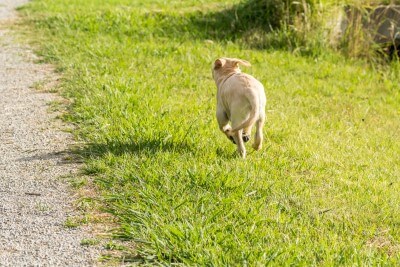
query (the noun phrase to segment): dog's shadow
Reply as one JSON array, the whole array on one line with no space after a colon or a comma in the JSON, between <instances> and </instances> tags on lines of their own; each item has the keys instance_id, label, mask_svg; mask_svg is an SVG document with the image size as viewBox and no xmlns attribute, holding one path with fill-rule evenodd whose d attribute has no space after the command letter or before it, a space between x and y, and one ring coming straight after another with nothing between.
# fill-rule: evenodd
<instances>
[{"instance_id":1,"label":"dog's shadow","mask_svg":"<svg viewBox=\"0 0 400 267\"><path fill-rule=\"evenodd\" d=\"M151 140L129 141L124 142L116 140L100 143L87 143L83 145L74 145L70 149L48 153L39 153L18 159L18 161L37 161L50 160L57 161L57 165L82 163L89 159L98 159L110 154L114 156L130 155L135 156L151 156L161 152L165 152L183 154L188 154L195 155L199 148L192 144L187 143L186 141L178 142L160 139L149 139ZM218 158L233 159L238 158L235 146L228 146L230 148L218 147L215 152Z\"/></svg>"}]
</instances>

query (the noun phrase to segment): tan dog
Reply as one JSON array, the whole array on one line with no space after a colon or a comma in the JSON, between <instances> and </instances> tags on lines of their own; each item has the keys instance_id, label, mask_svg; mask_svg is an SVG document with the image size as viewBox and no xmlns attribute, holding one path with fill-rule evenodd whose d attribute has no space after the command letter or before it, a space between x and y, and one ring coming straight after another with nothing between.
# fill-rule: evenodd
<instances>
[{"instance_id":1,"label":"tan dog","mask_svg":"<svg viewBox=\"0 0 400 267\"><path fill-rule=\"evenodd\" d=\"M250 139L251 129L255 123L256 127L255 139L252 147L256 150L260 150L262 146L263 136L262 130L265 120L265 112L266 98L263 85L256 79L252 76L241 72L239 65L250 66L252 65L244 60L233 58L219 58L214 63L212 69L213 77L217 86L217 108L216 115L220 130L237 145L237 151L242 158L246 158L246 151L244 143Z\"/></svg>"}]
</instances>

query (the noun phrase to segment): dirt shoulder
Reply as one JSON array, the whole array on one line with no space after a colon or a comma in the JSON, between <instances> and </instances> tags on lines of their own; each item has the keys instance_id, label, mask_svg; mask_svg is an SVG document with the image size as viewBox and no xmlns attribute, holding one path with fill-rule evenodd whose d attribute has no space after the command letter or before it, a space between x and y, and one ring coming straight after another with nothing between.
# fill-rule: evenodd
<instances>
[{"instance_id":1,"label":"dirt shoulder","mask_svg":"<svg viewBox=\"0 0 400 267\"><path fill-rule=\"evenodd\" d=\"M55 118L56 114L49 112L49 103L58 97L53 94L39 91L32 89L33 85L45 80L51 80L53 75L50 66L33 64L34 55L26 48L16 43L11 36L9 31L3 27L5 21L9 21L16 17L15 7L29 1L23 0L0 0L0 69L0 266L94 266L99 253L93 247L89 248L81 245L82 240L89 237L83 229L65 227L65 223L68 217L75 215L72 206L73 198L66 182L60 177L73 175L79 166L68 160L67 151L72 142L71 136L62 131L63 125Z\"/></svg>"}]
</instances>

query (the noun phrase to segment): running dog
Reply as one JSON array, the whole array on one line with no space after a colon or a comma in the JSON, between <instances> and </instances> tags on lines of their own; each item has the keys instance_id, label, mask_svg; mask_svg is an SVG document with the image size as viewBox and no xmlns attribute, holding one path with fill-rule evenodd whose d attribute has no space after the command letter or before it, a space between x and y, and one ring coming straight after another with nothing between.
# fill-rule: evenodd
<instances>
[{"instance_id":1,"label":"running dog","mask_svg":"<svg viewBox=\"0 0 400 267\"><path fill-rule=\"evenodd\" d=\"M256 127L255 139L252 147L256 150L260 150L262 146L263 136L262 129L265 122L265 114L266 98L263 85L256 79L252 76L241 72L239 65L252 66L249 62L244 60L233 58L223 58L216 59L212 67L212 72L217 88L217 106L216 115L220 130L237 146L237 151L240 157L245 158L246 156L245 142L249 141L252 128L255 123Z\"/></svg>"}]
</instances>

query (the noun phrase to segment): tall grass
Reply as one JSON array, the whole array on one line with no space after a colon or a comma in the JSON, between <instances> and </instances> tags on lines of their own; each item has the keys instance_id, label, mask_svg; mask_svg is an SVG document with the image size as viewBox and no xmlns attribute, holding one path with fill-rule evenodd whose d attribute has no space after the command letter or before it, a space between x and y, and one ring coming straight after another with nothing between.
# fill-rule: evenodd
<instances>
[{"instance_id":1,"label":"tall grass","mask_svg":"<svg viewBox=\"0 0 400 267\"><path fill-rule=\"evenodd\" d=\"M224 11L205 16L202 20L207 22L216 21L215 25L210 25L211 29L216 29L217 38L221 38L220 34L242 41L245 45L249 45L254 48L266 48L281 49L310 54L320 54L327 50L334 48L351 57L363 57L373 61L383 57L383 52L390 44L381 45L375 43L374 37L382 21L373 21L371 13L380 5L395 5L400 1L370 1L366 0L358 1L352 1L304 0L300 1L288 0L252 0L241 2ZM225 23L221 23L221 18L225 21ZM221 27L220 32L217 27Z\"/></svg>"}]
</instances>

